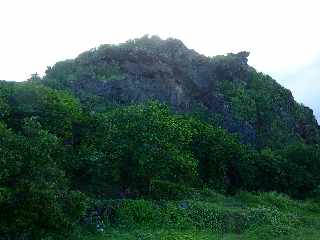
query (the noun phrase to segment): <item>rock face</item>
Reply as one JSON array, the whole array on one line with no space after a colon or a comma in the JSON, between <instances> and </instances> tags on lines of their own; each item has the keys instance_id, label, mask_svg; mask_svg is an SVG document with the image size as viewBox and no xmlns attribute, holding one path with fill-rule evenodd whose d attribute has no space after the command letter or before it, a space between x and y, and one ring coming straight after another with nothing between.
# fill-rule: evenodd
<instances>
[{"instance_id":1,"label":"rock face","mask_svg":"<svg viewBox=\"0 0 320 240\"><path fill-rule=\"evenodd\" d=\"M117 46L105 45L79 55L76 59L60 62L48 69L42 82L47 85L59 89L70 90L83 101L94 98L104 102L123 104L141 103L151 100L157 100L168 104L176 111L193 111L199 108L211 115L218 116L219 124L231 132L239 133L243 142L259 145L259 138L265 138L267 134L272 135L269 142L277 136L272 133L281 128L286 128L283 134L294 141L319 142L319 127L314 118L311 110L297 104L289 91L283 88L269 77L258 73L251 67L247 63L248 52L243 52L210 58L189 49L179 40L173 39L162 40L156 36L150 38L146 36ZM277 122L267 123L269 115L275 115ZM261 143L261 147L271 145L267 142ZM268 100L258 95L268 95ZM283 141L280 137L277 141Z\"/></svg>"}]
</instances>

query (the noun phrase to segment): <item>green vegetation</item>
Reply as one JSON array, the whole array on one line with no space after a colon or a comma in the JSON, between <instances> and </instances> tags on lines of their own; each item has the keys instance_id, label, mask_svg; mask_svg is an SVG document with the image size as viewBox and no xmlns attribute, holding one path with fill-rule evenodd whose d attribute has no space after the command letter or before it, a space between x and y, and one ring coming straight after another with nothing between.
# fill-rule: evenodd
<instances>
[{"instance_id":1,"label":"green vegetation","mask_svg":"<svg viewBox=\"0 0 320 240\"><path fill-rule=\"evenodd\" d=\"M250 70L250 76L246 82L230 78L230 68L240 56L230 55L210 60L209 64L218 64L215 70L228 78L217 83L217 99L221 98L225 107L231 112L230 119L251 124L257 137L255 144L245 145L237 134L231 134L213 119L219 114L205 112L179 111L155 100L117 104L105 100L103 93L87 92L84 87L71 84L78 81L90 82L96 88L95 84L119 83L128 74L108 55L119 54L115 49L119 48L126 53L134 49L150 49L143 56L149 62L151 54L162 44L161 40L153 38L157 45L151 44L148 37L118 46L104 46L81 55L76 59L58 63L47 71L47 75L43 79L34 74L28 82L20 83L0 82L0 239L14 240L45 239L74 239L93 240L106 239L175 240L190 239L320 239L320 160L319 129L310 110L294 102L290 92L279 85L268 76ZM162 65L161 74L147 72L147 78L150 83L153 75L165 75L167 70ZM220 113L221 121L228 120ZM132 68L139 69L135 64L129 64Z\"/></svg>"},{"instance_id":2,"label":"green vegetation","mask_svg":"<svg viewBox=\"0 0 320 240\"><path fill-rule=\"evenodd\" d=\"M105 232L99 237L137 239L200 239L243 236L247 239L279 237L286 237L309 228L316 229L320 210L318 202L299 202L275 193L250 194L240 191L278 191L302 199L319 197L320 147L316 145L295 144L276 151L265 149L257 151L241 144L238 139L220 128L203 121L194 115L172 113L167 106L154 102L141 105L108 107L103 113L88 113L72 95L33 83L10 84L2 83L1 100L2 118L0 127L1 167L0 181L1 187L0 195L1 217L0 233L10 239L44 239L49 237L56 239L73 236L77 238L89 234L90 224L81 227L80 223L88 209L99 205L104 211ZM214 192L236 195L225 196Z\"/></svg>"},{"instance_id":3,"label":"green vegetation","mask_svg":"<svg viewBox=\"0 0 320 240\"><path fill-rule=\"evenodd\" d=\"M89 234L83 239L191 239L189 240L198 239L315 239L320 236L319 228L319 222L320 210L319 205L313 202L300 202L292 200L284 195L278 194L273 192L267 193L252 194L245 192L241 192L232 197L227 197L207 190L205 191L194 191L192 195L194 197L178 201L123 200L116 208L113 215L105 215L104 218L106 226L106 231L99 234Z\"/></svg>"},{"instance_id":4,"label":"green vegetation","mask_svg":"<svg viewBox=\"0 0 320 240\"><path fill-rule=\"evenodd\" d=\"M95 50L91 51L80 55L77 61L73 60L68 60L63 62L59 62L53 67L49 67L46 72L47 76L47 79L50 79L48 86L61 90L71 86L72 82L76 81L80 79L89 81L94 79L102 82L107 81L112 81L124 79L125 77L117 63L100 63L98 56L95 55Z\"/></svg>"},{"instance_id":5,"label":"green vegetation","mask_svg":"<svg viewBox=\"0 0 320 240\"><path fill-rule=\"evenodd\" d=\"M269 76L253 71L250 81L247 83L239 81L230 81L226 80L219 83L219 87L230 107L236 119L242 121L246 121L254 125L258 137L256 144L258 148L270 147L281 149L284 143L288 144L292 144L301 142L301 136L295 132L295 128L300 128L294 123L299 122L297 123L308 126L302 131L308 131L308 133L302 135L307 143L314 143L318 142L320 138L318 129L313 127L318 125L312 123L313 119L312 114L305 107L294 102L290 91L281 86ZM287 121L291 123L288 125L284 124Z\"/></svg>"}]
</instances>

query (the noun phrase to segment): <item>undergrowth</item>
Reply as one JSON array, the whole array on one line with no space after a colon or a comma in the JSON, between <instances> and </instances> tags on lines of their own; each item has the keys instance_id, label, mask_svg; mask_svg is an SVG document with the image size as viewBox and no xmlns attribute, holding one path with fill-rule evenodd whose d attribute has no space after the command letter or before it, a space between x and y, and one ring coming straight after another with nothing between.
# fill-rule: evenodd
<instances>
[{"instance_id":1,"label":"undergrowth","mask_svg":"<svg viewBox=\"0 0 320 240\"><path fill-rule=\"evenodd\" d=\"M227 197L208 190L198 194L195 194L187 199L171 201L145 199L131 200L106 201L104 204L108 202L109 206L113 206L113 214L104 214L105 230L103 233L92 233L83 238L87 240L117 239L162 240L180 240L184 239L188 240L217 239L257 239L261 240L276 239L320 239L320 204L313 201L299 201L293 200L284 195L273 192L255 194L244 192L232 197Z\"/></svg>"}]
</instances>

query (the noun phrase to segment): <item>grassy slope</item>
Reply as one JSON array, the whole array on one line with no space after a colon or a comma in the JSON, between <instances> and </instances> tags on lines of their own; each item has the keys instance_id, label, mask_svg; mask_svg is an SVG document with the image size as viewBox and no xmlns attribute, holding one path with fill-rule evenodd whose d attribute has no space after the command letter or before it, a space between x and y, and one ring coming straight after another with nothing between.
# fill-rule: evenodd
<instances>
[{"instance_id":1,"label":"grassy slope","mask_svg":"<svg viewBox=\"0 0 320 240\"><path fill-rule=\"evenodd\" d=\"M300 202L291 200L285 196L274 193L264 193L256 195L246 193L242 193L234 197L225 197L221 195L209 192L181 201L165 201L157 202L145 200L125 200L116 211L114 224L106 224L106 231L102 233L93 234L83 237L84 240L102 240L107 239L116 240L120 239L135 240L198 240L231 239L257 239L261 240L268 239L320 239L320 204L309 201ZM180 207L181 203L188 204L184 207Z\"/></svg>"}]
</instances>

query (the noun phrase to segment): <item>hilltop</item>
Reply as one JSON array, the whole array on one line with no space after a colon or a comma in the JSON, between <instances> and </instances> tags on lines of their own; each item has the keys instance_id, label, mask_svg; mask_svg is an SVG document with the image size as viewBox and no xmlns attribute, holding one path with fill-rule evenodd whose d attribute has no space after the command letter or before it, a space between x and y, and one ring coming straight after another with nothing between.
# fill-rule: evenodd
<instances>
[{"instance_id":1,"label":"hilltop","mask_svg":"<svg viewBox=\"0 0 320 240\"><path fill-rule=\"evenodd\" d=\"M59 62L52 67L48 68L42 83L50 87L57 89L69 90L84 103L89 101L94 105L92 111L98 111L104 103L126 105L156 100L167 104L176 111L183 112L202 112L213 121L232 133L239 133L242 141L259 148L267 147L278 148L282 146L283 142L292 143L298 142L313 143L320 143L320 130L311 109L295 102L291 92L283 87L269 76L258 72L247 63L249 52L231 53L224 56L207 57L187 48L180 40L174 39L163 40L155 36L151 37L146 36L139 39L131 40L123 44L115 45L104 45L81 54L76 59Z\"/></svg>"}]
</instances>

